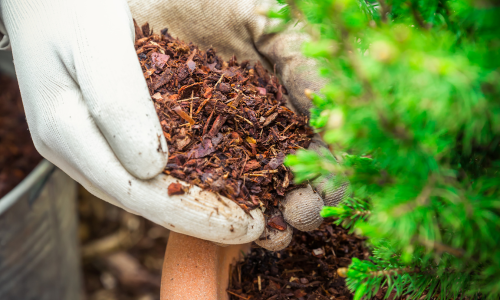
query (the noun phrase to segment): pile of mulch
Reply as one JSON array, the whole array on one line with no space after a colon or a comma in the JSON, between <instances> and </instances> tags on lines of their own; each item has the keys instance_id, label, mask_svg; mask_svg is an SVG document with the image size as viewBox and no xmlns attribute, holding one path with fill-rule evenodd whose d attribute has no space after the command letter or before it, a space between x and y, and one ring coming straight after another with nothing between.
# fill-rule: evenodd
<instances>
[{"instance_id":1,"label":"pile of mulch","mask_svg":"<svg viewBox=\"0 0 500 300\"><path fill-rule=\"evenodd\" d=\"M296 188L291 170L283 165L285 155L309 146L313 133L306 116L299 116L285 106L285 89L274 74L270 74L259 62L252 66L248 61L239 63L234 56L227 62L220 59L212 48L204 52L191 43L186 43L170 36L165 28L160 35L151 32L148 23L139 28L136 23L136 36L135 47L165 136L168 142L169 160L164 173L205 189L218 193L231 199L247 212L258 207L274 208L289 190ZM185 193L180 184L172 184L168 191L169 195Z\"/></svg>"},{"instance_id":2,"label":"pile of mulch","mask_svg":"<svg viewBox=\"0 0 500 300\"><path fill-rule=\"evenodd\" d=\"M232 300L250 299L255 300L264 299L269 300L274 299L279 300L290 299L309 300L338 299L345 300L354 298L352 294L345 285L345 279L338 274L337 269L348 267L353 257L364 259L368 258L369 252L364 246L364 238L350 234L342 227L331 224L332 220L326 220L318 229L310 232L302 232L295 230L292 241L288 247L281 251L273 252L257 247L253 248L251 254L247 255L244 261L233 267L231 274L228 292Z\"/></svg>"},{"instance_id":3,"label":"pile of mulch","mask_svg":"<svg viewBox=\"0 0 500 300\"><path fill-rule=\"evenodd\" d=\"M17 81L5 75L0 74L0 198L4 196L25 178L41 160L42 158L36 150L31 138L25 116L20 93Z\"/></svg>"}]
</instances>

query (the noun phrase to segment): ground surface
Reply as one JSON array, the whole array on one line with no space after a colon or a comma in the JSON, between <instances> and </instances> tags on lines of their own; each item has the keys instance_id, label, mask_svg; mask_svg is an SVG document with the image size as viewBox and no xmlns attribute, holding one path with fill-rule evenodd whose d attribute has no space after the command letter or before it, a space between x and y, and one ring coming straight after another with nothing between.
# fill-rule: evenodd
<instances>
[{"instance_id":1,"label":"ground surface","mask_svg":"<svg viewBox=\"0 0 500 300\"><path fill-rule=\"evenodd\" d=\"M79 203L80 235L85 296L87 300L159 300L161 272L169 231L141 217L130 214L121 209L96 198L80 187Z\"/></svg>"},{"instance_id":2,"label":"ground surface","mask_svg":"<svg viewBox=\"0 0 500 300\"><path fill-rule=\"evenodd\" d=\"M323 223L319 229L311 232L303 232L295 231L293 241L286 249L276 252L270 252L256 246L245 260L233 268L230 293L232 293L231 299L348 299L352 299L352 295L346 287L344 279L337 274L337 269L349 265L353 256L362 259L368 257L368 252L363 245L364 240L351 234L341 227L332 225L330 220Z\"/></svg>"}]
</instances>

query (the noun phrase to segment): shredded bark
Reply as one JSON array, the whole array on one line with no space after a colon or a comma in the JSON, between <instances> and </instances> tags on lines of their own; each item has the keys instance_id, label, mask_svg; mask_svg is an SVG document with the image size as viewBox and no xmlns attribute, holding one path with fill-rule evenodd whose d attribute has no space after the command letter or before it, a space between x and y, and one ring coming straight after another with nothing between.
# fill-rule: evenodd
<instances>
[{"instance_id":1,"label":"shredded bark","mask_svg":"<svg viewBox=\"0 0 500 300\"><path fill-rule=\"evenodd\" d=\"M163 29L161 35L151 33L147 24L139 28L136 23L136 51L165 136L168 142L169 160L164 173L205 189L218 193L231 199L247 212L258 207L275 208L285 193L297 187L293 182L293 174L283 163L285 155L309 146L313 133L305 116L299 116L285 106L285 89L274 75L269 73L259 62L252 66L248 61L239 63L234 55L229 61L220 60L213 49L201 50L194 45L173 38ZM280 223L275 228L283 228Z\"/></svg>"}]
</instances>

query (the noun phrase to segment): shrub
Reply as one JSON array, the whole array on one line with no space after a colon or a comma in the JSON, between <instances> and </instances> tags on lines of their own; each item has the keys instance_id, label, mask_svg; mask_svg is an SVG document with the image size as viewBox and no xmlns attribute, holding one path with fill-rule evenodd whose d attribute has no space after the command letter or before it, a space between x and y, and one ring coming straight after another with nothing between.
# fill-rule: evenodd
<instances>
[{"instance_id":1,"label":"shrub","mask_svg":"<svg viewBox=\"0 0 500 300\"><path fill-rule=\"evenodd\" d=\"M323 216L335 216L336 221L367 237L373 254L368 260L353 260L346 272L348 285L355 293L355 299L374 296L382 287L387 286L386 299L393 292L414 299L500 298L500 148L500 10L487 0L477 2L462 0L381 0L377 2L360 0L291 0L283 10L270 14L292 24L299 18L305 25L313 40L303 45L303 53L320 61L320 74L329 81L319 93L312 95L311 123L338 157L338 162L325 159L313 152L302 150L287 158L286 163L293 168L298 181L311 180L334 171L349 178L353 192L339 207L324 207Z\"/></svg>"}]
</instances>

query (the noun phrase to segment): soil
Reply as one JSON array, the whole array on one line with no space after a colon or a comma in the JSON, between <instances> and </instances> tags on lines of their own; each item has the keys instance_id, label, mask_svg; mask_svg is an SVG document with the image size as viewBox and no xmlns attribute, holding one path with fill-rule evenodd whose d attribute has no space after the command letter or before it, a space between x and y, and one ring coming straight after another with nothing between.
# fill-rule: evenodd
<instances>
[{"instance_id":1,"label":"soil","mask_svg":"<svg viewBox=\"0 0 500 300\"><path fill-rule=\"evenodd\" d=\"M302 300L321 299L352 299L353 295L346 287L344 278L339 275L338 269L347 267L351 262L352 258L366 259L370 254L364 246L364 238L350 234L342 227L331 224L332 220L327 220L316 230L309 232L302 232L295 230L292 241L288 247L281 251L273 252L255 246L250 255L246 256L245 260L233 267L229 287L230 299L281 299L297 299Z\"/></svg>"},{"instance_id":2,"label":"soil","mask_svg":"<svg viewBox=\"0 0 500 300\"><path fill-rule=\"evenodd\" d=\"M168 144L169 160L164 173L205 189L218 193L231 199L247 212L258 207L274 208L286 193L294 188L292 171L283 165L285 155L309 146L313 133L306 116L299 116L285 106L286 91L275 75L271 74L259 63L252 65L247 61L239 63L234 55L229 61L222 61L211 48L204 52L194 45L172 38L165 29L160 36L151 32L146 23L140 29L136 24L136 50ZM168 190L168 195L177 195L185 192L181 185L172 185Z\"/></svg>"},{"instance_id":3,"label":"soil","mask_svg":"<svg viewBox=\"0 0 500 300\"><path fill-rule=\"evenodd\" d=\"M36 150L31 138L25 116L20 93L17 81L5 75L0 74L0 198L4 196L25 178L35 167L40 162L42 158Z\"/></svg>"}]
</instances>

